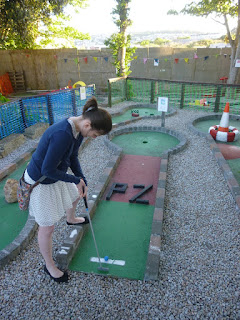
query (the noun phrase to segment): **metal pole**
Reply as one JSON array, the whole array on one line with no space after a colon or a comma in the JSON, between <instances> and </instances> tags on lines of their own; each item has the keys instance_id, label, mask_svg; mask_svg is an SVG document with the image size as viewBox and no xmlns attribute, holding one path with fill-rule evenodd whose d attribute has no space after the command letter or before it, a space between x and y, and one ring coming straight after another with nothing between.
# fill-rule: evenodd
<instances>
[{"instance_id":1,"label":"metal pole","mask_svg":"<svg viewBox=\"0 0 240 320\"><path fill-rule=\"evenodd\" d=\"M26 118L24 105L22 99L20 99L19 102L21 114L23 122L24 128L27 128L27 122Z\"/></svg>"},{"instance_id":2,"label":"metal pole","mask_svg":"<svg viewBox=\"0 0 240 320\"><path fill-rule=\"evenodd\" d=\"M161 123L161 127L165 127L165 112L162 111L162 114L161 121L162 119Z\"/></svg>"},{"instance_id":3,"label":"metal pole","mask_svg":"<svg viewBox=\"0 0 240 320\"><path fill-rule=\"evenodd\" d=\"M112 106L112 102L111 91L111 84L109 79L108 81L108 105L111 109Z\"/></svg>"},{"instance_id":4,"label":"metal pole","mask_svg":"<svg viewBox=\"0 0 240 320\"><path fill-rule=\"evenodd\" d=\"M53 114L52 107L51 95L47 95L46 97L47 101L48 116L49 120L49 124L52 125L54 122L54 118Z\"/></svg>"},{"instance_id":5,"label":"metal pole","mask_svg":"<svg viewBox=\"0 0 240 320\"><path fill-rule=\"evenodd\" d=\"M219 112L219 110L221 95L222 88L221 86L217 86L217 89L215 103L214 112Z\"/></svg>"}]
</instances>

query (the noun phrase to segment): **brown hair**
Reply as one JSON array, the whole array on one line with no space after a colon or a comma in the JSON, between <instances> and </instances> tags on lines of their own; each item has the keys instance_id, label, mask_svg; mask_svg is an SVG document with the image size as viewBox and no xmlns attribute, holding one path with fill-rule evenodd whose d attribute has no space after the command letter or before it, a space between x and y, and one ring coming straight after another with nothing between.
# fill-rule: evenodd
<instances>
[{"instance_id":1,"label":"brown hair","mask_svg":"<svg viewBox=\"0 0 240 320\"><path fill-rule=\"evenodd\" d=\"M91 97L86 103L83 108L83 119L88 119L90 120L92 129L101 132L101 134L106 134L110 132L112 128L112 120L111 115L107 111L103 109L98 107L98 105L97 101L95 97Z\"/></svg>"}]
</instances>

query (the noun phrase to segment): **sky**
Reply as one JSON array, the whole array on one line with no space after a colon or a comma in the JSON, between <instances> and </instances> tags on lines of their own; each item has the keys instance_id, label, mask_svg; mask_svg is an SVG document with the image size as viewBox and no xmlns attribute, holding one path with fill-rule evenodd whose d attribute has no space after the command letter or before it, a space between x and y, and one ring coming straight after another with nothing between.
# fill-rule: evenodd
<instances>
[{"instance_id":1,"label":"sky","mask_svg":"<svg viewBox=\"0 0 240 320\"><path fill-rule=\"evenodd\" d=\"M133 25L128 29L130 33L149 31L177 31L175 30L183 31L187 30L194 31L226 34L226 30L224 26L214 21L210 18L194 17L188 15L174 16L167 15L168 10L173 9L179 11L188 3L191 3L192 0L141 0L132 0L130 4L130 13L129 17L133 21ZM85 9L80 9L78 15L68 8L66 11L71 14L71 25L80 31L91 35L102 34L111 34L118 31L113 21L112 14L111 16L112 9L116 7L116 1L112 0L88 0L89 7ZM234 28L234 24L230 27Z\"/></svg>"}]
</instances>

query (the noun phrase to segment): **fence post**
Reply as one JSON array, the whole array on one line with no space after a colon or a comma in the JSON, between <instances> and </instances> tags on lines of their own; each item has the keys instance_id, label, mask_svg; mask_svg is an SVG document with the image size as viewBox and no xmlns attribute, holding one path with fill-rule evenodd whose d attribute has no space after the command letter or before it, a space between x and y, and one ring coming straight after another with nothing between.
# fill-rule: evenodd
<instances>
[{"instance_id":1,"label":"fence post","mask_svg":"<svg viewBox=\"0 0 240 320\"><path fill-rule=\"evenodd\" d=\"M24 105L22 99L20 99L19 102L21 114L23 122L24 128L27 128L27 122L26 118Z\"/></svg>"},{"instance_id":2,"label":"fence post","mask_svg":"<svg viewBox=\"0 0 240 320\"><path fill-rule=\"evenodd\" d=\"M109 79L108 81L108 105L111 109L112 105L112 101L111 90L111 84Z\"/></svg>"},{"instance_id":3,"label":"fence post","mask_svg":"<svg viewBox=\"0 0 240 320\"><path fill-rule=\"evenodd\" d=\"M72 105L73 116L77 116L77 112L76 101L75 93L75 89L71 89L70 93L71 91L71 95Z\"/></svg>"},{"instance_id":4,"label":"fence post","mask_svg":"<svg viewBox=\"0 0 240 320\"><path fill-rule=\"evenodd\" d=\"M155 97L155 82L153 81L151 81L151 94L150 103L154 103Z\"/></svg>"},{"instance_id":5,"label":"fence post","mask_svg":"<svg viewBox=\"0 0 240 320\"><path fill-rule=\"evenodd\" d=\"M184 106L184 102L185 94L185 84L182 84L181 93L180 108L181 110Z\"/></svg>"},{"instance_id":6,"label":"fence post","mask_svg":"<svg viewBox=\"0 0 240 320\"><path fill-rule=\"evenodd\" d=\"M214 112L219 112L220 101L221 97L221 93L222 89L221 91L222 87L221 86L217 86L217 89L215 103Z\"/></svg>"},{"instance_id":7,"label":"fence post","mask_svg":"<svg viewBox=\"0 0 240 320\"><path fill-rule=\"evenodd\" d=\"M128 87L127 80L128 80L126 76L125 83L125 100L128 100Z\"/></svg>"},{"instance_id":8,"label":"fence post","mask_svg":"<svg viewBox=\"0 0 240 320\"><path fill-rule=\"evenodd\" d=\"M46 96L47 100L47 105L48 113L49 123L51 126L54 122L54 118L53 114L52 105L51 96L49 95Z\"/></svg>"}]
</instances>

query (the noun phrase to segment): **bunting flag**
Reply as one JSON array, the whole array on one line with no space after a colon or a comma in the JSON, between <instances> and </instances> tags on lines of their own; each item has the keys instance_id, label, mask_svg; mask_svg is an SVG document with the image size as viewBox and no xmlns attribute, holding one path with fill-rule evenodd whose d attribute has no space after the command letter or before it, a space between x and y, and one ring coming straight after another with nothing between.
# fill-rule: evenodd
<instances>
[{"instance_id":1,"label":"bunting flag","mask_svg":"<svg viewBox=\"0 0 240 320\"><path fill-rule=\"evenodd\" d=\"M178 58L167 58L161 57L161 59L159 58L143 58L143 60L141 60L145 65L149 59L150 60L153 61L155 67L160 65L160 60L162 62L179 63L184 60L188 65L190 61L194 59L197 59L205 61L213 57L216 59L220 56L231 59L231 55L227 54L220 54L222 53L211 55L198 57L198 56L195 52L193 56L194 57L186 58L182 57ZM98 61L103 58L107 63L109 61L109 57L105 57L99 56L100 57L94 56L96 57L89 56L81 57L78 55L73 55L73 57L72 58L65 58L61 58L64 62L65 63L72 61L74 61L77 65L81 63L83 63L87 64L88 62L89 57L94 59L95 62L99 62ZM21 55L23 55L28 58L32 55L28 54L25 53ZM54 58L59 60L60 58L56 55L52 55L53 57ZM134 56L132 60L133 61L138 59L138 56ZM131 64L127 65L130 66Z\"/></svg>"}]
</instances>

